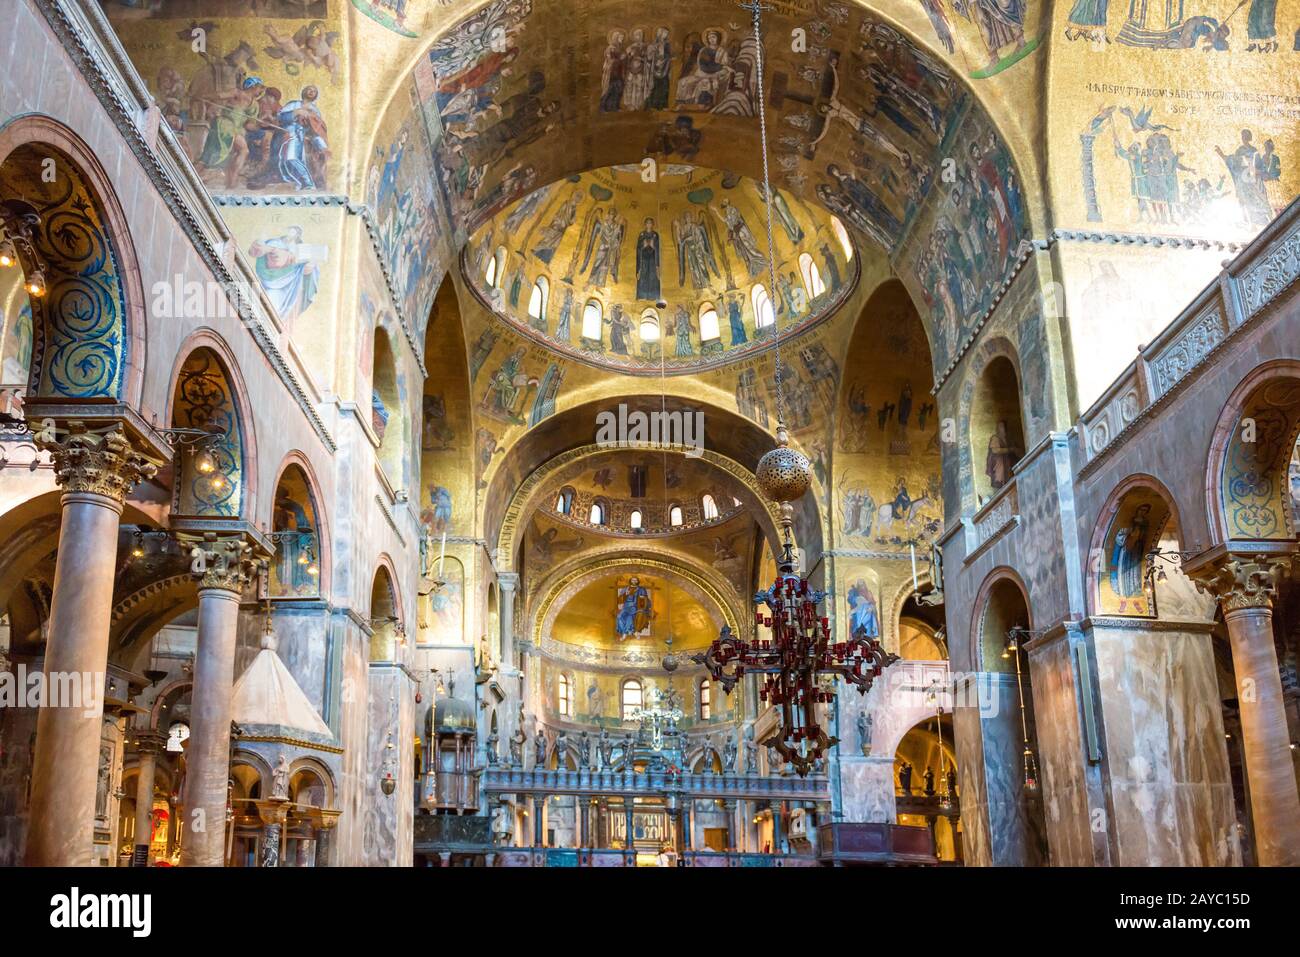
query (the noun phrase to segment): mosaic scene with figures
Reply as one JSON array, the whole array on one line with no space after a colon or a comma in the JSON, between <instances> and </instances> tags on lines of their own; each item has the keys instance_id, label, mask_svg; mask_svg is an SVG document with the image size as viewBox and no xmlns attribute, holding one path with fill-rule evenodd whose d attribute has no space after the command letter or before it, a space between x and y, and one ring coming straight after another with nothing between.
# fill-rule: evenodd
<instances>
[{"instance_id":1,"label":"mosaic scene with figures","mask_svg":"<svg viewBox=\"0 0 1300 957\"><path fill-rule=\"evenodd\" d=\"M632 0L3 0L0 98L0 865L125 867L1300 867L1300 0L792 0L650 4Z\"/></svg>"}]
</instances>

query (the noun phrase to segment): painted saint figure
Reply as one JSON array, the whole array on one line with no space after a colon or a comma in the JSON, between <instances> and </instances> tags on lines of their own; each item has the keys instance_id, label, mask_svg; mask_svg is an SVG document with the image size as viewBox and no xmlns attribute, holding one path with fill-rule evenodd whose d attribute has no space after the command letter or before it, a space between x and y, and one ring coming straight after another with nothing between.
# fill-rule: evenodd
<instances>
[{"instance_id":1,"label":"painted saint figure","mask_svg":"<svg viewBox=\"0 0 1300 957\"><path fill-rule=\"evenodd\" d=\"M995 491L1003 487L1010 479L1013 466L1020 459L1022 452L1014 444L1008 434L1007 422L999 419L994 432L990 437L987 451L985 473L989 480L991 488Z\"/></svg>"},{"instance_id":2,"label":"painted saint figure","mask_svg":"<svg viewBox=\"0 0 1300 957\"><path fill-rule=\"evenodd\" d=\"M709 285L711 275L721 276L708 234L704 211L700 211L698 217L688 209L673 224L673 236L678 251L679 285L685 287L688 271L693 289L703 289Z\"/></svg>"},{"instance_id":3,"label":"painted saint figure","mask_svg":"<svg viewBox=\"0 0 1300 957\"><path fill-rule=\"evenodd\" d=\"M539 233L537 242L532 251L534 257L549 265L568 229L575 220L577 209L583 195L579 190L574 190Z\"/></svg>"},{"instance_id":4,"label":"painted saint figure","mask_svg":"<svg viewBox=\"0 0 1300 957\"><path fill-rule=\"evenodd\" d=\"M847 601L849 606L850 634L855 637L860 635L871 638L879 637L879 617L875 599L865 581L860 579L848 589Z\"/></svg>"},{"instance_id":5,"label":"painted saint figure","mask_svg":"<svg viewBox=\"0 0 1300 957\"><path fill-rule=\"evenodd\" d=\"M1150 526L1150 503L1143 503L1137 507L1127 527L1117 531L1111 553L1110 583L1114 593L1122 598L1140 597L1144 592L1143 576Z\"/></svg>"},{"instance_id":6,"label":"painted saint figure","mask_svg":"<svg viewBox=\"0 0 1300 957\"><path fill-rule=\"evenodd\" d=\"M284 235L253 242L249 249L260 284L270 299L281 319L290 324L311 305L318 291L320 270L319 264L328 258L328 248L324 246L304 245L302 227L292 225Z\"/></svg>"},{"instance_id":7,"label":"painted saint figure","mask_svg":"<svg viewBox=\"0 0 1300 957\"><path fill-rule=\"evenodd\" d=\"M644 227L638 238L636 257L637 300L657 302L661 294L660 269L660 238L653 218L645 218Z\"/></svg>"},{"instance_id":8,"label":"painted saint figure","mask_svg":"<svg viewBox=\"0 0 1300 957\"><path fill-rule=\"evenodd\" d=\"M626 640L648 632L650 621L653 616L652 600L648 589L640 584L638 576L631 576L628 585L618 588L619 603L615 623L616 633L620 640Z\"/></svg>"},{"instance_id":9,"label":"painted saint figure","mask_svg":"<svg viewBox=\"0 0 1300 957\"><path fill-rule=\"evenodd\" d=\"M750 278L756 278L766 266L766 259L760 251L754 236L739 209L730 203L727 199L723 199L719 207L714 207L714 212L727 228L728 236L738 257L746 264Z\"/></svg>"},{"instance_id":10,"label":"painted saint figure","mask_svg":"<svg viewBox=\"0 0 1300 957\"><path fill-rule=\"evenodd\" d=\"M589 280L591 285L604 286L608 278L617 283L622 241L627 226L615 206L609 206L601 219L599 212L586 245L581 271L587 272L590 265Z\"/></svg>"}]
</instances>

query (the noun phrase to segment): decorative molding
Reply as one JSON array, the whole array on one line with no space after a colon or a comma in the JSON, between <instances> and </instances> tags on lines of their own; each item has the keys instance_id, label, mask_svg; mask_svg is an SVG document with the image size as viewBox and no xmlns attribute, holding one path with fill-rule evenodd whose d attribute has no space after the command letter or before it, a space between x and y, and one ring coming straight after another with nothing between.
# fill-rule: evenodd
<instances>
[{"instance_id":1,"label":"decorative molding","mask_svg":"<svg viewBox=\"0 0 1300 957\"><path fill-rule=\"evenodd\" d=\"M1151 363L1154 397L1158 398L1168 392L1193 368L1206 358L1227 333L1219 305L1216 301L1202 313L1168 345L1163 348Z\"/></svg>"},{"instance_id":2,"label":"decorative molding","mask_svg":"<svg viewBox=\"0 0 1300 957\"><path fill-rule=\"evenodd\" d=\"M1300 223L1295 223L1282 239L1261 259L1241 275L1238 281L1246 316L1252 317L1300 277Z\"/></svg>"}]
</instances>

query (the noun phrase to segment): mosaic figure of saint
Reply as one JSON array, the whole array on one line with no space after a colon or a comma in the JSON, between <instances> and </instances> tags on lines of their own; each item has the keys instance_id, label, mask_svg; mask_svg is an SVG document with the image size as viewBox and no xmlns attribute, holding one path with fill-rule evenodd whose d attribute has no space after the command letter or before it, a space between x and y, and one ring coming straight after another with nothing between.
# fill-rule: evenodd
<instances>
[{"instance_id":1,"label":"mosaic figure of saint","mask_svg":"<svg viewBox=\"0 0 1300 957\"><path fill-rule=\"evenodd\" d=\"M575 220L578 207L582 197L581 191L574 190L539 233L537 241L533 248L532 253L536 258L549 265L569 228Z\"/></svg>"},{"instance_id":2,"label":"mosaic figure of saint","mask_svg":"<svg viewBox=\"0 0 1300 957\"><path fill-rule=\"evenodd\" d=\"M581 271L588 272L590 284L596 286L604 286L609 279L616 283L619 278L618 272L621 255L621 245L626 228L626 223L613 205L604 210L603 218L599 213L586 245Z\"/></svg>"},{"instance_id":3,"label":"mosaic figure of saint","mask_svg":"<svg viewBox=\"0 0 1300 957\"><path fill-rule=\"evenodd\" d=\"M637 576L632 576L628 584L618 589L618 605L615 623L616 633L620 640L627 640L647 631L653 614L653 605L649 590L641 584Z\"/></svg>"},{"instance_id":4,"label":"mosaic figure of saint","mask_svg":"<svg viewBox=\"0 0 1300 957\"><path fill-rule=\"evenodd\" d=\"M727 234L737 255L746 265L751 279L757 276L765 269L766 259L759 249L756 241L740 210L724 198L719 207L714 208L715 213L727 228Z\"/></svg>"}]
</instances>

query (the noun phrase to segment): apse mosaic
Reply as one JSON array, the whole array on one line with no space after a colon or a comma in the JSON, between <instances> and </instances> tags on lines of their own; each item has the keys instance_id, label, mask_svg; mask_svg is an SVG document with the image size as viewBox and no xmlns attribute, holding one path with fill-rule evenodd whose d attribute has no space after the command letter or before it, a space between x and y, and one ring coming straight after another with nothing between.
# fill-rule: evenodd
<instances>
[{"instance_id":1,"label":"apse mosaic","mask_svg":"<svg viewBox=\"0 0 1300 957\"><path fill-rule=\"evenodd\" d=\"M127 353L126 303L118 254L98 202L86 181L63 155L28 144L9 153L2 170L6 184L41 217L31 239L45 272L46 295L25 303L15 296L3 304L12 314L15 354L5 353L6 361L27 355L33 394L82 398L120 396ZM21 365L7 367L6 373L21 373ZM54 175L43 175L47 162Z\"/></svg>"},{"instance_id":2,"label":"apse mosaic","mask_svg":"<svg viewBox=\"0 0 1300 957\"><path fill-rule=\"evenodd\" d=\"M1165 501L1153 490L1141 489L1125 496L1112 518L1103 541L1095 572L1097 609L1100 614L1146 617L1157 617L1154 587L1147 577L1149 562L1147 555L1157 548L1171 513Z\"/></svg>"},{"instance_id":3,"label":"apse mosaic","mask_svg":"<svg viewBox=\"0 0 1300 957\"><path fill-rule=\"evenodd\" d=\"M776 287L769 290L762 186L740 176L680 164L661 166L657 183L645 183L638 165L597 170L542 188L505 209L471 238L462 261L468 280L485 304L517 330L568 355L625 372L691 371L720 363L771 345L777 325L783 334L810 327L828 315L853 287L857 268L848 234L821 210L774 189Z\"/></svg>"},{"instance_id":4,"label":"apse mosaic","mask_svg":"<svg viewBox=\"0 0 1300 957\"><path fill-rule=\"evenodd\" d=\"M243 0L215 0L199 3L182 0L101 0L102 6L150 87L163 116L212 192L318 193L337 186L342 165L341 133L346 83L342 52L340 2L277 0L251 5Z\"/></svg>"}]
</instances>

